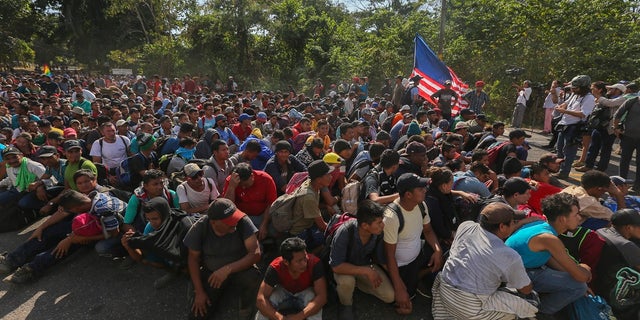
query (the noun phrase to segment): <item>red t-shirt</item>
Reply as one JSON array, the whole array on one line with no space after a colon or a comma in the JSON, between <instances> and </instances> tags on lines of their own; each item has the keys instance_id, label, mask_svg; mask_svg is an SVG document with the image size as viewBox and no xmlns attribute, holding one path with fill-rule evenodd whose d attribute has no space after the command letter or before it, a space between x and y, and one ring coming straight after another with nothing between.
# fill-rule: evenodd
<instances>
[{"instance_id":1,"label":"red t-shirt","mask_svg":"<svg viewBox=\"0 0 640 320\"><path fill-rule=\"evenodd\" d=\"M250 216L258 216L263 214L266 208L272 204L277 199L277 192L275 183L270 175L263 171L257 170L253 170L253 174L254 182L252 186L248 188L237 186L235 190L235 204L238 209ZM226 194L231 176L226 178L222 194Z\"/></svg>"},{"instance_id":2,"label":"red t-shirt","mask_svg":"<svg viewBox=\"0 0 640 320\"><path fill-rule=\"evenodd\" d=\"M552 185L542 182L538 182L538 186L536 190L531 189L531 196L527 204L537 213L542 214L541 203L542 199L546 198L546 197L560 192L562 189Z\"/></svg>"},{"instance_id":3,"label":"red t-shirt","mask_svg":"<svg viewBox=\"0 0 640 320\"><path fill-rule=\"evenodd\" d=\"M184 81L184 91L188 93L194 93L196 88L196 84L193 80L189 79Z\"/></svg>"},{"instance_id":4,"label":"red t-shirt","mask_svg":"<svg viewBox=\"0 0 640 320\"><path fill-rule=\"evenodd\" d=\"M288 267L284 264L284 260L281 256L272 261L265 273L264 282L273 287L279 285L290 293L295 294L313 286L313 282L324 276L324 273L320 259L311 254L307 254L308 261L307 268L297 279L293 279L289 271Z\"/></svg>"},{"instance_id":5,"label":"red t-shirt","mask_svg":"<svg viewBox=\"0 0 640 320\"><path fill-rule=\"evenodd\" d=\"M251 126L243 127L241 123L236 124L232 126L232 131L237 137L240 141L242 141L246 140L248 136L252 133L252 129Z\"/></svg>"}]
</instances>

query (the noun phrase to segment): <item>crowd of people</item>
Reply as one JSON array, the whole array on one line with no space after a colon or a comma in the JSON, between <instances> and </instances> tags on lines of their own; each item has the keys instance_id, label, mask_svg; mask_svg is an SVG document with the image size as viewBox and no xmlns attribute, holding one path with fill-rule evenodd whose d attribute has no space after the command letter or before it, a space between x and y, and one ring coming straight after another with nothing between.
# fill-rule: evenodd
<instances>
[{"instance_id":1,"label":"crowd of people","mask_svg":"<svg viewBox=\"0 0 640 320\"><path fill-rule=\"evenodd\" d=\"M63 259L84 246L92 246L103 259L118 258L123 269L140 262L167 272L153 283L157 289L189 276L189 319L213 318L223 307L219 303L227 290L237 290L240 319L321 319L331 291L337 293L338 319L355 319L354 289L374 296L401 315L413 314L416 294L431 298L434 319L564 319L577 314L585 304L611 308L618 319L638 319L640 312L640 274L640 199L632 194L640 179L627 180L632 152L639 149L640 105L634 84L592 82L587 76L577 76L562 89L554 80L546 101L545 133L555 133L550 146L558 151L530 160L527 133L519 128L531 91L528 80L520 87L512 126L504 139L506 125L487 116L490 100L479 80L472 91L458 97L449 84L426 100L417 89L420 77L388 79L377 95L372 92L366 77L353 77L352 82L326 87L318 79L310 97L294 91L242 91L231 76L225 84L189 76L167 80L159 76L122 78L28 74L3 76L0 112L0 176L0 217L4 230L21 228L37 219L45 219L25 242L0 257L0 272L16 284L35 281ZM605 172L616 135L621 141L620 176L609 177ZM583 173L579 186L569 185L565 181L572 166ZM452 104L460 99L469 106L452 115ZM583 165L573 165L580 143L583 147Z\"/></svg>"}]
</instances>

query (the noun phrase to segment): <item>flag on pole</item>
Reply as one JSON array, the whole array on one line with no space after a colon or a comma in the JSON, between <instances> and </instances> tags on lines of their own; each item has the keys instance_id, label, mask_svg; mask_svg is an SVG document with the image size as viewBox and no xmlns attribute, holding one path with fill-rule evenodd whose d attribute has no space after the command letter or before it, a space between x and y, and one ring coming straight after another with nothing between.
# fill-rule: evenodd
<instances>
[{"instance_id":1,"label":"flag on pole","mask_svg":"<svg viewBox=\"0 0 640 320\"><path fill-rule=\"evenodd\" d=\"M48 65L46 64L44 64L43 67L43 73L46 75L51 77L53 75Z\"/></svg>"},{"instance_id":2,"label":"flag on pole","mask_svg":"<svg viewBox=\"0 0 640 320\"><path fill-rule=\"evenodd\" d=\"M458 78L454 71L443 63L426 43L420 35L416 34L414 41L415 46L414 57L414 68L412 73L412 77L418 75L422 77L418 86L418 91L421 97L433 104L437 106L437 104L431 97L432 94L444 87L444 82L449 79L452 83L451 88L460 96L467 92L469 86ZM467 107L462 105L459 100L452 104L452 116L456 116L461 108Z\"/></svg>"}]
</instances>

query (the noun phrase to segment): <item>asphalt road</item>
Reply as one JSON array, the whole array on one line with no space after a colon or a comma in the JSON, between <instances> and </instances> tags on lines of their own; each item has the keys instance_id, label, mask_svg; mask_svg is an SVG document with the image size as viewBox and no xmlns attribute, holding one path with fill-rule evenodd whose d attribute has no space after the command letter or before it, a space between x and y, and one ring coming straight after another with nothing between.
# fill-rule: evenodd
<instances>
[{"instance_id":1,"label":"asphalt road","mask_svg":"<svg viewBox=\"0 0 640 320\"><path fill-rule=\"evenodd\" d=\"M130 319L185 319L187 311L187 276L178 279L165 288L159 290L153 289L153 281L163 275L163 271L155 269L149 266L137 265L127 271L118 268L119 262L99 257L89 248L72 255L49 271L45 276L30 284L18 285L0 281L0 319L92 319L90 320L123 318ZM383 303L372 297L356 292L355 307L359 319L431 319L430 308L431 300L418 296L414 301L414 311L411 316L401 317L396 315L392 307ZM10 251L28 238L37 223L21 231L0 234L0 252ZM529 159L537 159L547 151L538 147L547 143L547 137L536 133L528 140L532 148L529 153ZM221 319L236 319L237 301L233 295L227 295L221 302L221 306L230 306L215 317ZM323 319L336 319L336 299L334 295L324 310ZM614 154L609 169L609 175L617 175L619 156ZM570 182L577 183L581 174L572 171ZM632 177L636 167L632 167L630 177Z\"/></svg>"}]
</instances>

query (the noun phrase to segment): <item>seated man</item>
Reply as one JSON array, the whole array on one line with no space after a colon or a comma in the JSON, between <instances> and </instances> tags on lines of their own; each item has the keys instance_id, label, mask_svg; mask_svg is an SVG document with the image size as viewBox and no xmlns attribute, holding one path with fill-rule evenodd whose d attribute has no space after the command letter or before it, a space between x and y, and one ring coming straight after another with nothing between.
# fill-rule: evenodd
<instances>
[{"instance_id":1,"label":"seated man","mask_svg":"<svg viewBox=\"0 0 640 320\"><path fill-rule=\"evenodd\" d=\"M607 226L613 213L610 209L600 203L600 198L607 192L616 199L618 209L625 208L625 201L624 196L606 173L596 170L592 170L583 174L581 178L581 186L570 186L562 190L562 193L566 193L574 196L578 199L579 203L580 224L593 230Z\"/></svg>"},{"instance_id":2,"label":"seated man","mask_svg":"<svg viewBox=\"0 0 640 320\"><path fill-rule=\"evenodd\" d=\"M302 239L294 237L284 240L280 247L281 256L272 261L266 270L264 279L259 289L256 303L258 310L255 320L298 318L296 319L322 320L322 307L327 303L327 291L324 271L320 259L306 251L306 244Z\"/></svg>"},{"instance_id":3,"label":"seated man","mask_svg":"<svg viewBox=\"0 0 640 320\"><path fill-rule=\"evenodd\" d=\"M238 164L231 175L227 177L224 188L222 193L222 197L229 199L243 212L247 214L249 218L259 230L258 236L259 240L266 238L270 221L269 210L270 207L277 197L276 187L272 177L263 171L257 170L253 170L249 164L244 162Z\"/></svg>"},{"instance_id":4,"label":"seated man","mask_svg":"<svg viewBox=\"0 0 640 320\"><path fill-rule=\"evenodd\" d=\"M329 264L333 270L337 288L336 289L340 301L339 312L339 319L353 319L353 294L356 286L362 291L375 296L386 303L392 303L394 299L394 291L393 286L380 263L382 245L380 240L382 239L384 207L371 200L365 200L358 203L357 219L346 222L338 228L332 240Z\"/></svg>"},{"instance_id":5,"label":"seated man","mask_svg":"<svg viewBox=\"0 0 640 320\"><path fill-rule=\"evenodd\" d=\"M395 151L387 148L380 157L380 163L368 171L364 176L362 182L362 187L366 198L374 201L382 205L385 205L393 201L399 197L396 186L395 172L399 169L400 155Z\"/></svg>"},{"instance_id":6,"label":"seated man","mask_svg":"<svg viewBox=\"0 0 640 320\"><path fill-rule=\"evenodd\" d=\"M179 147L175 152L168 164L166 172L167 176L170 177L172 173L176 172L182 169L193 157L195 150L196 141L192 137L187 137L180 140Z\"/></svg>"},{"instance_id":7,"label":"seated man","mask_svg":"<svg viewBox=\"0 0 640 320\"><path fill-rule=\"evenodd\" d=\"M6 177L0 181L0 205L4 207L17 204L22 208L29 208L32 207L27 201L32 197L25 197L28 193L30 184L35 182L43 177L46 171L43 165L24 156L22 152L15 147L10 146L2 151L2 158L7 167L6 172Z\"/></svg>"},{"instance_id":8,"label":"seated man","mask_svg":"<svg viewBox=\"0 0 640 320\"><path fill-rule=\"evenodd\" d=\"M278 195L284 194L287 186L287 184L294 174L298 172L305 172L308 168L292 154L292 148L288 141L278 141L275 146L275 155L270 158L267 162L264 171L270 175L276 184Z\"/></svg>"},{"instance_id":9,"label":"seated man","mask_svg":"<svg viewBox=\"0 0 640 320\"><path fill-rule=\"evenodd\" d=\"M184 211L191 214L200 213L205 213L209 206L212 200L218 198L219 193L213 179L203 177L203 171L197 164L189 163L182 169L186 176L186 180L177 186L176 190L180 203L180 208Z\"/></svg>"},{"instance_id":10,"label":"seated man","mask_svg":"<svg viewBox=\"0 0 640 320\"><path fill-rule=\"evenodd\" d=\"M516 251L506 246L504 242L518 226L532 219L515 222L515 210L504 203L491 203L482 210L478 222L466 221L459 226L450 250L450 256L433 286L433 316L435 320L462 319L510 319L534 317L538 309L524 297L536 300L532 284L525 270L522 260ZM501 289L502 283L506 283L506 287L516 289L519 295L513 295Z\"/></svg>"},{"instance_id":11,"label":"seated man","mask_svg":"<svg viewBox=\"0 0 640 320\"><path fill-rule=\"evenodd\" d=\"M640 211L640 196L635 196L629 195L629 191L630 187L634 185L634 180L629 179L625 179L619 176L613 176L609 178L616 186L620 191L624 197L625 203L626 208L636 209L634 210ZM618 202L616 198L610 195L610 196L606 198L603 204L610 209L615 212L618 208Z\"/></svg>"},{"instance_id":12,"label":"seated man","mask_svg":"<svg viewBox=\"0 0 640 320\"><path fill-rule=\"evenodd\" d=\"M416 294L418 283L425 269L430 268L433 273L440 269L442 261L442 251L430 223L431 221L424 202L428 180L412 173L404 173L398 179L396 185L400 196L387 206L384 215L384 245L387 271L394 287L395 302L396 312L400 314L410 314L412 310L411 298ZM428 246L422 244L421 235L423 235Z\"/></svg>"},{"instance_id":13,"label":"seated man","mask_svg":"<svg viewBox=\"0 0 640 320\"><path fill-rule=\"evenodd\" d=\"M577 264L567 252L558 235L577 228L580 220L577 197L564 193L559 193L542 200L542 210L549 222L537 221L526 224L512 234L506 241L506 245L514 249L520 254L535 291L539 293L541 302L539 308L540 313L547 315L553 315L560 312L564 308L586 294L587 290L587 284L591 279L591 268L585 264Z\"/></svg>"},{"instance_id":14,"label":"seated man","mask_svg":"<svg viewBox=\"0 0 640 320\"><path fill-rule=\"evenodd\" d=\"M28 240L6 256L0 256L0 273L13 273L9 281L16 283L25 283L43 275L46 270L74 252L83 245L108 238L117 236L120 231L116 214L123 210L125 203L115 198L110 197L103 193L97 193L92 200L89 196L73 190L68 190L63 193L59 203L59 209L40 226L36 229ZM98 219L104 227L99 234L89 236L77 234L72 227L76 222L73 217L87 212Z\"/></svg>"},{"instance_id":15,"label":"seated man","mask_svg":"<svg viewBox=\"0 0 640 320\"><path fill-rule=\"evenodd\" d=\"M239 319L245 319L250 315L261 279L260 273L255 264L261 259L261 252L256 235L257 230L248 217L233 204L229 199L219 198L212 202L205 216L194 224L185 237L183 242L189 250L188 267L191 280L189 291L189 302L191 306L188 319L212 318L222 296L227 289L235 287L239 290L240 302Z\"/></svg>"},{"instance_id":16,"label":"seated man","mask_svg":"<svg viewBox=\"0 0 640 320\"><path fill-rule=\"evenodd\" d=\"M640 237L640 213L633 209L622 209L613 214L611 221L613 226L598 230L597 233L606 240L601 255L601 262L598 266L595 292L605 298L612 307L615 316L619 319L640 319L640 287L636 281L640 276L640 248L638 244ZM628 295L622 295L621 291L624 281L635 282L635 286L629 288Z\"/></svg>"},{"instance_id":17,"label":"seated man","mask_svg":"<svg viewBox=\"0 0 640 320\"><path fill-rule=\"evenodd\" d=\"M49 214L52 206L45 206L45 204L56 202L61 193L64 189L64 176L67 160L61 159L56 148L52 146L43 146L38 150L37 154L40 161L45 167L45 171L40 180L31 183L28 188L30 192L21 203L28 206L22 209L38 210L43 215Z\"/></svg>"}]
</instances>

